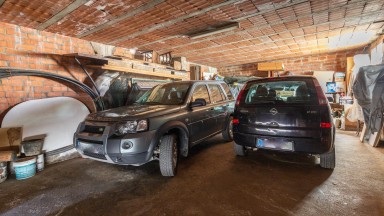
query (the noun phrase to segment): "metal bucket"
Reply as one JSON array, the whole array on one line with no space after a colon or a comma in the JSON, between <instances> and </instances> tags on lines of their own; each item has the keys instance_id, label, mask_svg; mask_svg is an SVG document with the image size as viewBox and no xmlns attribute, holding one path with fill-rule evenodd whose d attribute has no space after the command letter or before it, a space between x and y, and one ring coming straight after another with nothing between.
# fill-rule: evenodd
<instances>
[{"instance_id":1,"label":"metal bucket","mask_svg":"<svg viewBox=\"0 0 384 216\"><path fill-rule=\"evenodd\" d=\"M7 178L7 162L0 162L0 183L4 182Z\"/></svg>"},{"instance_id":2,"label":"metal bucket","mask_svg":"<svg viewBox=\"0 0 384 216\"><path fill-rule=\"evenodd\" d=\"M44 154L41 154L37 156L37 171L39 172L44 170L44 161L45 163L44 158Z\"/></svg>"}]
</instances>

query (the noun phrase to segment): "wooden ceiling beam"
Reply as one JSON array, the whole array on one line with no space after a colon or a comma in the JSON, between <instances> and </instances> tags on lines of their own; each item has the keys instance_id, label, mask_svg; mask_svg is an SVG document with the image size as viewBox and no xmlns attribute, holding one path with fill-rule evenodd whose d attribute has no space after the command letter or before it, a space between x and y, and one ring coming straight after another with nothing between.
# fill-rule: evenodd
<instances>
[{"instance_id":1,"label":"wooden ceiling beam","mask_svg":"<svg viewBox=\"0 0 384 216\"><path fill-rule=\"evenodd\" d=\"M86 3L90 1L91 0L76 0L70 4L65 8L61 11L37 27L38 30L43 30L56 23L75 10Z\"/></svg>"},{"instance_id":2,"label":"wooden ceiling beam","mask_svg":"<svg viewBox=\"0 0 384 216\"><path fill-rule=\"evenodd\" d=\"M141 6L134 10L127 13L112 20L106 22L92 29L91 30L76 36L78 38L82 38L99 31L109 27L119 22L135 15L152 8L161 3L165 2L165 0L154 0L156 1L151 1L151 2Z\"/></svg>"}]
</instances>

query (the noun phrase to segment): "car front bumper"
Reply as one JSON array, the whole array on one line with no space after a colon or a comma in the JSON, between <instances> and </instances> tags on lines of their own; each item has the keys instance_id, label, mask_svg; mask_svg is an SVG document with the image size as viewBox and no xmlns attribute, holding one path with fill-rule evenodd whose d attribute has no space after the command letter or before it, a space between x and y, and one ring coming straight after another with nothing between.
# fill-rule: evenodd
<instances>
[{"instance_id":1,"label":"car front bumper","mask_svg":"<svg viewBox=\"0 0 384 216\"><path fill-rule=\"evenodd\" d=\"M156 132L155 130L138 133L129 134L122 136L118 136L114 135L114 124L98 123L93 123L91 124L82 122L79 126L74 136L74 146L82 156L82 157L115 164L128 165L140 165L148 162L153 159L153 151L156 144L155 137ZM129 148L124 148L122 147L125 142ZM88 128L94 128L91 130ZM101 130L97 130L98 127Z\"/></svg>"}]
</instances>

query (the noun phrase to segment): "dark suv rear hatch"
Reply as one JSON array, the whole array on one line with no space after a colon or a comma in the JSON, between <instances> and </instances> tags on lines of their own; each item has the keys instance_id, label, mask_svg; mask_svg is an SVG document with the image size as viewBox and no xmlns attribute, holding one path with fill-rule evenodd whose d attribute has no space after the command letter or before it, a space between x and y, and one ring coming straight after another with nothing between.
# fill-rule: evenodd
<instances>
[{"instance_id":1,"label":"dark suv rear hatch","mask_svg":"<svg viewBox=\"0 0 384 216\"><path fill-rule=\"evenodd\" d=\"M238 99L236 111L239 122L239 131L250 134L271 136L292 137L298 137L319 138L321 135L320 126L323 118L327 118L328 109L327 106L319 106L318 96L313 77L287 77L285 78L278 78L258 80L250 82L246 85Z\"/></svg>"}]
</instances>

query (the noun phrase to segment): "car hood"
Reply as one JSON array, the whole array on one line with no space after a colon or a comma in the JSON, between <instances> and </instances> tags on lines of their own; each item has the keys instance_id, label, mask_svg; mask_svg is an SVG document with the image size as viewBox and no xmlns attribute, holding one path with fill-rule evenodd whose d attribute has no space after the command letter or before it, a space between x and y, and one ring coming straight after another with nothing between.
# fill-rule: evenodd
<instances>
[{"instance_id":1,"label":"car hood","mask_svg":"<svg viewBox=\"0 0 384 216\"><path fill-rule=\"evenodd\" d=\"M144 105L137 104L133 105L115 108L99 112L89 114L86 120L103 121L113 121L130 120L134 120L150 118L156 116L164 115L170 113L176 112L180 110L180 105Z\"/></svg>"}]
</instances>

